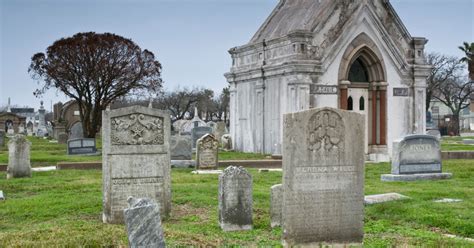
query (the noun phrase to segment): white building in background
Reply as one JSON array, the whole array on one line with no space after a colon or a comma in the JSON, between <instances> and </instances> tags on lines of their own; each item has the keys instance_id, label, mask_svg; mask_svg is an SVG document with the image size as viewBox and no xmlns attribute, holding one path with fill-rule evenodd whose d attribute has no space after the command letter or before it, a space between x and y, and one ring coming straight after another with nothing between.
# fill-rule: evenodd
<instances>
[{"instance_id":1,"label":"white building in background","mask_svg":"<svg viewBox=\"0 0 474 248\"><path fill-rule=\"evenodd\" d=\"M388 0L360 0L356 1L336 0L280 0L277 6L247 45L233 48L229 51L232 57L232 69L225 75L231 87L230 120L230 129L235 149L239 151L280 154L283 128L282 114L322 107L331 107L359 112L366 115L366 152L372 160L380 161L388 160L392 147L392 141L408 134L425 132L426 124L425 100L426 94L426 79L430 69L425 60L424 47L428 40L411 36Z\"/></svg>"}]
</instances>

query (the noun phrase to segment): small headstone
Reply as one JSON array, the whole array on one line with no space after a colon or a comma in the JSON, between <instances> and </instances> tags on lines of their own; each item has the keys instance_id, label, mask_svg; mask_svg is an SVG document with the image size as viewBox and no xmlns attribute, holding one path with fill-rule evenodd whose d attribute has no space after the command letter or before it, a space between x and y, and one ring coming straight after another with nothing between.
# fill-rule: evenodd
<instances>
[{"instance_id":1,"label":"small headstone","mask_svg":"<svg viewBox=\"0 0 474 248\"><path fill-rule=\"evenodd\" d=\"M76 155L95 154L97 151L96 144L96 140L92 138L82 138L80 139L71 139L67 141L68 153L68 155Z\"/></svg>"},{"instance_id":2,"label":"small headstone","mask_svg":"<svg viewBox=\"0 0 474 248\"><path fill-rule=\"evenodd\" d=\"M407 199L409 199L409 197L396 193L385 193L387 194L368 195L364 197L364 204L366 205L370 205L374 204L387 202L392 201Z\"/></svg>"},{"instance_id":3,"label":"small headstone","mask_svg":"<svg viewBox=\"0 0 474 248\"><path fill-rule=\"evenodd\" d=\"M436 137L429 135L410 135L393 142L392 169L391 174L385 174L381 176L382 181L406 181L423 180L449 178L451 177L451 173L442 173L442 164L440 142Z\"/></svg>"},{"instance_id":4,"label":"small headstone","mask_svg":"<svg viewBox=\"0 0 474 248\"><path fill-rule=\"evenodd\" d=\"M196 161L194 160L171 160L171 168L195 168L196 166Z\"/></svg>"},{"instance_id":5,"label":"small headstone","mask_svg":"<svg viewBox=\"0 0 474 248\"><path fill-rule=\"evenodd\" d=\"M221 143L224 150L229 151L233 149L232 146L232 139L230 135L231 134L226 134L221 137Z\"/></svg>"},{"instance_id":6,"label":"small headstone","mask_svg":"<svg viewBox=\"0 0 474 248\"><path fill-rule=\"evenodd\" d=\"M462 200L460 199L442 198L444 199L435 200L434 202L439 203L453 203L462 202Z\"/></svg>"},{"instance_id":7,"label":"small headstone","mask_svg":"<svg viewBox=\"0 0 474 248\"><path fill-rule=\"evenodd\" d=\"M58 143L61 144L66 144L68 139L68 137L66 133L62 133L58 134Z\"/></svg>"},{"instance_id":8,"label":"small headstone","mask_svg":"<svg viewBox=\"0 0 474 248\"><path fill-rule=\"evenodd\" d=\"M5 133L4 131L0 131L0 147L4 146L5 144Z\"/></svg>"},{"instance_id":9,"label":"small headstone","mask_svg":"<svg viewBox=\"0 0 474 248\"><path fill-rule=\"evenodd\" d=\"M204 135L212 133L212 128L205 126L201 127L194 127L191 132L193 145L193 148L196 148L196 144L197 140L204 136Z\"/></svg>"},{"instance_id":10,"label":"small headstone","mask_svg":"<svg viewBox=\"0 0 474 248\"><path fill-rule=\"evenodd\" d=\"M129 246L133 248L144 247L166 247L161 222L160 212L158 204L150 199L138 199L131 197L128 200L129 208L124 210L124 216L129 242Z\"/></svg>"},{"instance_id":11,"label":"small headstone","mask_svg":"<svg viewBox=\"0 0 474 248\"><path fill-rule=\"evenodd\" d=\"M219 221L221 228L225 231L230 231L251 230L253 224L252 220L253 202L252 176L242 167L230 166L224 170L222 174L219 177Z\"/></svg>"},{"instance_id":12,"label":"small headstone","mask_svg":"<svg viewBox=\"0 0 474 248\"><path fill-rule=\"evenodd\" d=\"M0 200L5 200L5 198L3 192L4 191L0 191Z\"/></svg>"},{"instance_id":13,"label":"small headstone","mask_svg":"<svg viewBox=\"0 0 474 248\"><path fill-rule=\"evenodd\" d=\"M103 112L102 118L103 127L102 146L103 162L102 166L103 178L103 222L108 223L123 223L123 211L127 206L127 200L130 196L138 198L148 198L156 201L159 206L162 218L168 217L171 210L171 202L170 149L169 145L170 135L170 116L168 112L140 106L133 106Z\"/></svg>"},{"instance_id":14,"label":"small headstone","mask_svg":"<svg viewBox=\"0 0 474 248\"><path fill-rule=\"evenodd\" d=\"M205 170L209 169L210 170L217 169L218 165L218 149L219 145L216 139L213 134L206 134L197 141L196 158L196 164L197 170Z\"/></svg>"},{"instance_id":15,"label":"small headstone","mask_svg":"<svg viewBox=\"0 0 474 248\"><path fill-rule=\"evenodd\" d=\"M8 143L9 157L8 165L7 170L7 179L14 178L27 177L31 177L30 151L31 143L22 135L19 134L12 137Z\"/></svg>"},{"instance_id":16,"label":"small headstone","mask_svg":"<svg viewBox=\"0 0 474 248\"><path fill-rule=\"evenodd\" d=\"M174 135L172 136L171 137L170 145L171 153L171 159L174 160L191 160L192 158L192 141L190 136Z\"/></svg>"},{"instance_id":17,"label":"small headstone","mask_svg":"<svg viewBox=\"0 0 474 248\"><path fill-rule=\"evenodd\" d=\"M363 240L364 206L364 171L365 153L364 149L365 117L357 113L331 108L322 108L293 113L285 114L283 122L283 210L282 214L283 246L318 246L322 244L335 245L342 245L361 244Z\"/></svg>"},{"instance_id":18,"label":"small headstone","mask_svg":"<svg viewBox=\"0 0 474 248\"><path fill-rule=\"evenodd\" d=\"M282 184L278 184L271 187L271 203L270 210L271 226L272 228L276 227L281 226L282 216L282 204L281 206L283 195L282 188Z\"/></svg>"}]
</instances>

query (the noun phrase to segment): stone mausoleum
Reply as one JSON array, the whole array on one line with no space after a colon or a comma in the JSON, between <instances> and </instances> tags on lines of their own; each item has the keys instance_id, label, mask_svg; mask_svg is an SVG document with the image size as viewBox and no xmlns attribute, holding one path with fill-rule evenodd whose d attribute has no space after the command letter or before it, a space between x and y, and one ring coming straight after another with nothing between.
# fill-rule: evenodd
<instances>
[{"instance_id":1,"label":"stone mausoleum","mask_svg":"<svg viewBox=\"0 0 474 248\"><path fill-rule=\"evenodd\" d=\"M281 154L281 147L283 127L283 114L315 108L330 107L343 109L365 114L365 151L369 159L376 161L387 161L391 153L392 141L408 134L424 134L426 127L425 99L426 95L426 81L430 68L425 59L424 50L427 39L418 37L412 37L388 0L281 0L248 44L233 48L229 51L232 57L232 69L225 75L231 87L230 120L230 130L236 151Z\"/></svg>"}]
</instances>

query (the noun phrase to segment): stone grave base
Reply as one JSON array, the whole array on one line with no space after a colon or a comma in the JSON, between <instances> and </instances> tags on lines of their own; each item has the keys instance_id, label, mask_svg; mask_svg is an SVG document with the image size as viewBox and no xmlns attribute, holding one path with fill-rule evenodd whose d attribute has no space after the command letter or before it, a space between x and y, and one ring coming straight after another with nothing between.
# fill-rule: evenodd
<instances>
[{"instance_id":1,"label":"stone grave base","mask_svg":"<svg viewBox=\"0 0 474 248\"><path fill-rule=\"evenodd\" d=\"M364 197L364 203L365 205L369 205L386 202L399 200L408 199L409 199L409 197L396 193L388 193L384 194L368 195Z\"/></svg>"},{"instance_id":2,"label":"stone grave base","mask_svg":"<svg viewBox=\"0 0 474 248\"><path fill-rule=\"evenodd\" d=\"M204 175L209 174L222 174L222 170L194 170L196 171L192 171L192 174Z\"/></svg>"},{"instance_id":3,"label":"stone grave base","mask_svg":"<svg viewBox=\"0 0 474 248\"><path fill-rule=\"evenodd\" d=\"M452 173L427 173L423 174L385 174L381 175L381 180L386 182L403 181L408 181L429 180L434 180L449 179L452 177Z\"/></svg>"},{"instance_id":4,"label":"stone grave base","mask_svg":"<svg viewBox=\"0 0 474 248\"><path fill-rule=\"evenodd\" d=\"M171 160L171 168L195 168L196 166L196 161L194 160Z\"/></svg>"},{"instance_id":5,"label":"stone grave base","mask_svg":"<svg viewBox=\"0 0 474 248\"><path fill-rule=\"evenodd\" d=\"M306 244L297 244L296 247L303 248L318 248L323 247L332 248L336 248L363 247L363 243L310 243ZM282 243L283 247L295 247L295 245L290 245L285 242L285 240L283 240Z\"/></svg>"},{"instance_id":6,"label":"stone grave base","mask_svg":"<svg viewBox=\"0 0 474 248\"><path fill-rule=\"evenodd\" d=\"M252 225L242 225L244 226L239 225L223 223L220 223L220 225L223 231L229 232L234 231L241 231L252 230Z\"/></svg>"}]
</instances>

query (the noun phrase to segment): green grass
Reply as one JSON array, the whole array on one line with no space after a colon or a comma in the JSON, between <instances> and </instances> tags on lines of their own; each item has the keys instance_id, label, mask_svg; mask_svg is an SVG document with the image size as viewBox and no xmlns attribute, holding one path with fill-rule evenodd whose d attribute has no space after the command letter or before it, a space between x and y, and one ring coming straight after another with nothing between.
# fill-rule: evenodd
<instances>
[{"instance_id":1,"label":"green grass","mask_svg":"<svg viewBox=\"0 0 474 248\"><path fill-rule=\"evenodd\" d=\"M474 139L474 137L461 137L457 136L455 137L443 137L441 141L441 147L442 151L474 151L474 145L469 145L463 144L463 139Z\"/></svg>"},{"instance_id":2,"label":"green grass","mask_svg":"<svg viewBox=\"0 0 474 248\"><path fill-rule=\"evenodd\" d=\"M72 155L74 156L67 155L67 144L50 143L50 140L36 137L27 137L32 142L30 158L33 167L46 166L53 166L60 162L86 162L101 161L101 155L97 156L86 156ZM252 153L233 152L219 151L219 160L254 160L265 159L267 155ZM7 146L0 147L0 163L8 163L8 153ZM102 143L100 138L97 138L96 141L98 150L100 150Z\"/></svg>"},{"instance_id":3,"label":"green grass","mask_svg":"<svg viewBox=\"0 0 474 248\"><path fill-rule=\"evenodd\" d=\"M5 173L0 173L0 188L6 194L7 200L0 203L0 247L10 246L17 247L39 246L48 247L75 247L79 246L96 247L127 246L125 226L101 224L102 203L100 171L87 171L65 170L33 173L33 178L6 180ZM366 167L366 177L365 190L366 194L397 192L411 197L411 199L369 206L365 207L365 233L364 246L372 247L474 247L474 243L458 239L446 238L441 234L453 234L463 237L474 238L474 162L467 160L444 161L444 171L455 173L453 179L440 181L427 181L396 183L380 182L380 175L391 171L388 164L371 164ZM165 235L168 246L280 246L281 228L271 230L269 216L270 186L281 182L282 173L259 173L254 169L250 169L254 180L254 229L250 231L225 233L220 230L217 219L217 198L218 182L217 175L192 175L188 169L172 169L172 217L164 222ZM434 203L433 200L446 197L463 199L461 203Z\"/></svg>"}]
</instances>

